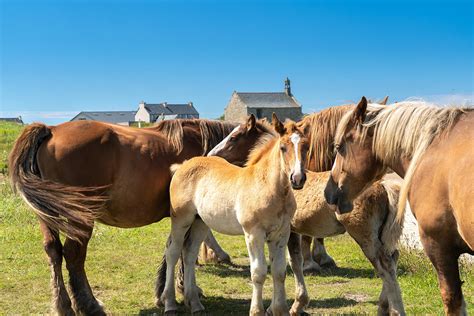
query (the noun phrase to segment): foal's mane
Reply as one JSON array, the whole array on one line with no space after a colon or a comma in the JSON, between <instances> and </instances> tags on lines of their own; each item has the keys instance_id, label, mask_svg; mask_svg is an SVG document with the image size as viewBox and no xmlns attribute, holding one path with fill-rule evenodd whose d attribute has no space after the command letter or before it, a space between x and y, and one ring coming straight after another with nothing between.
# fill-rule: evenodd
<instances>
[{"instance_id":1,"label":"foal's mane","mask_svg":"<svg viewBox=\"0 0 474 316\"><path fill-rule=\"evenodd\" d=\"M307 155L307 166L308 168L312 157L315 158L317 171L323 171L330 170L334 161L335 155L333 148L334 148L334 139L339 121L349 111L354 108L353 104L334 106L315 113L309 114L296 124L304 129L305 133L308 138L310 146Z\"/></svg>"},{"instance_id":2,"label":"foal's mane","mask_svg":"<svg viewBox=\"0 0 474 316\"><path fill-rule=\"evenodd\" d=\"M224 137L228 135L237 124L233 123L215 120L195 119L175 119L171 120L165 120L160 122L155 126L152 129L161 133L165 136L167 140L178 154L183 150L183 138L184 134L183 129L185 127L196 127L196 133L200 133L203 150L203 154L205 154L212 148L220 142Z\"/></svg>"},{"instance_id":3,"label":"foal's mane","mask_svg":"<svg viewBox=\"0 0 474 316\"><path fill-rule=\"evenodd\" d=\"M376 157L386 164L391 164L401 157L412 159L405 175L399 198L397 218L400 223L404 214L406 201L412 178L422 156L435 138L447 134L463 113L474 110L473 108L449 107L441 107L422 101L406 101L386 106L375 104L368 104L365 121L357 126L361 143L367 137L369 129L373 128L372 150ZM337 129L335 143L341 143L354 111L349 111L342 119Z\"/></svg>"}]
</instances>

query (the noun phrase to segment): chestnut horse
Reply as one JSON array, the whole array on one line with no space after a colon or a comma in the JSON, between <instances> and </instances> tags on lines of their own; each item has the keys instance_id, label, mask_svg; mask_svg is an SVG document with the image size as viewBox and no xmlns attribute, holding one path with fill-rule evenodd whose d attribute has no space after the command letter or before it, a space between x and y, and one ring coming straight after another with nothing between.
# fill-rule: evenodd
<instances>
[{"instance_id":1,"label":"chestnut horse","mask_svg":"<svg viewBox=\"0 0 474 316\"><path fill-rule=\"evenodd\" d=\"M69 122L56 126L47 126L43 124L32 124L27 126L16 142L10 156L11 182L38 216L44 239L44 248L49 258L52 280L53 308L62 315L77 313L92 314L104 314L103 309L94 296L88 282L84 268L88 243L92 233L94 221L117 227L138 227L154 223L169 215L169 186L171 179L170 166L195 156L202 155L219 142L234 128L234 124L203 120L171 120L162 122L155 127L139 129L92 121ZM63 256L69 273L71 300L64 284L61 267ZM60 231L67 236L63 246L59 237Z\"/></svg>"},{"instance_id":2,"label":"chestnut horse","mask_svg":"<svg viewBox=\"0 0 474 316\"><path fill-rule=\"evenodd\" d=\"M253 291L249 315L263 315L264 311L262 292L267 270L264 249L264 242L268 243L273 281L273 297L269 310L275 315L288 315L284 282L286 273L285 249L290 233L290 222L296 208L292 189L301 189L304 185L306 178L304 169L306 153L308 146L306 139L293 122L287 122L284 126L273 113L273 126L278 135L263 142L253 150L245 167L238 167L219 157L196 157L177 167L170 185L171 213L172 228L158 283L162 289L160 300L165 305L165 313L177 312L174 283L174 269L181 251L183 252L185 287L185 302L190 308L192 313L203 311L204 308L200 301L195 278L195 266L200 244L211 228L222 233L232 235L245 235L251 266L251 278L253 285Z\"/></svg>"},{"instance_id":3,"label":"chestnut horse","mask_svg":"<svg viewBox=\"0 0 474 316\"><path fill-rule=\"evenodd\" d=\"M304 281L301 264L300 239L299 234L319 238L342 234L347 231L352 238L356 241L383 281L383 286L379 302L379 315L392 313L405 314L399 285L396 276L396 268L398 253L396 246L402 231L401 225L395 222L400 181L396 179L376 182L361 194L357 199L354 211L348 214L336 214L333 207L327 204L324 198L324 188L330 172L315 172L307 171L307 180L304 188L294 192L297 208L291 223L292 232L288 245L291 260L290 264L295 275L296 287L296 296L293 310L301 312L309 300ZM248 150L260 142L261 138L271 137L274 133L265 122L255 122L255 118L251 115L245 124L242 124L208 154L223 157L230 162L234 160L240 162L247 158Z\"/></svg>"},{"instance_id":4,"label":"chestnut horse","mask_svg":"<svg viewBox=\"0 0 474 316\"><path fill-rule=\"evenodd\" d=\"M460 254L465 253L474 254L474 207L472 203L474 199L474 113L473 108L439 107L423 102L401 102L387 107L371 104L363 97L355 109L345 115L339 124L336 139L337 156L326 187L325 195L328 202L336 205L341 213L350 212L353 207L353 201L363 189L381 177L388 166L404 179L399 202L398 219L402 219L407 198L419 225L420 237L425 251L437 271L440 290L446 315L466 314L466 306L462 293L458 262Z\"/></svg>"}]
</instances>

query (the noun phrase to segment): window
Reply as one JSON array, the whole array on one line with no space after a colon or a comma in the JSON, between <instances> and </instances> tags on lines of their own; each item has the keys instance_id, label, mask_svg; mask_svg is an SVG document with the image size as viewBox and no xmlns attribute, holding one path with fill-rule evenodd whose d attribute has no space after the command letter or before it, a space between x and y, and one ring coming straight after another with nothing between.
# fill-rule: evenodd
<instances>
[{"instance_id":1,"label":"window","mask_svg":"<svg viewBox=\"0 0 474 316\"><path fill-rule=\"evenodd\" d=\"M263 118L262 117L262 109L257 109L256 112L257 119Z\"/></svg>"}]
</instances>

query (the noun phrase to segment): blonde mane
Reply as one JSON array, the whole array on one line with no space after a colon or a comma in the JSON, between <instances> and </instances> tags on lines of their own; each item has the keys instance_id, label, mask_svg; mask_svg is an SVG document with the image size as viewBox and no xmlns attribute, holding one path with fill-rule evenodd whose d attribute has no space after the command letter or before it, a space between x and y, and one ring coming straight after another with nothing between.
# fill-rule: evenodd
<instances>
[{"instance_id":1,"label":"blonde mane","mask_svg":"<svg viewBox=\"0 0 474 316\"><path fill-rule=\"evenodd\" d=\"M372 128L373 132L372 150L376 157L386 165L392 164L402 157L406 158L411 160L405 175L398 202L397 222L402 222L409 189L413 175L424 153L435 138L449 132L461 114L474 109L470 108L450 107L441 107L422 101L406 101L386 106L375 104L368 104L365 121L357 126L361 143L367 136L368 130ZM335 141L338 145L342 140L353 115L353 111L349 111L341 120L336 133Z\"/></svg>"},{"instance_id":2,"label":"blonde mane","mask_svg":"<svg viewBox=\"0 0 474 316\"><path fill-rule=\"evenodd\" d=\"M188 126L194 126L198 127L203 148L203 156L212 148L216 145L227 135L228 135L237 124L222 121L198 119L175 119L173 120L167 120L159 122L157 125L151 128L155 131L162 133L178 155L183 149L183 138L184 134L183 127Z\"/></svg>"},{"instance_id":3,"label":"blonde mane","mask_svg":"<svg viewBox=\"0 0 474 316\"><path fill-rule=\"evenodd\" d=\"M312 171L320 172L330 170L334 161L335 154L333 148L336 131L339 122L344 115L349 111L354 108L354 105L342 105L340 106L336 106L305 116L297 125L305 130L305 133L309 140L310 146L307 155L307 168L310 168L311 157L315 159L317 169Z\"/></svg>"},{"instance_id":4,"label":"blonde mane","mask_svg":"<svg viewBox=\"0 0 474 316\"><path fill-rule=\"evenodd\" d=\"M272 149L275 143L278 139L275 134L271 134L265 133L265 134L261 136L255 145L252 150L251 150L246 163L245 166L248 166L253 165L260 161L265 155L266 153Z\"/></svg>"}]
</instances>

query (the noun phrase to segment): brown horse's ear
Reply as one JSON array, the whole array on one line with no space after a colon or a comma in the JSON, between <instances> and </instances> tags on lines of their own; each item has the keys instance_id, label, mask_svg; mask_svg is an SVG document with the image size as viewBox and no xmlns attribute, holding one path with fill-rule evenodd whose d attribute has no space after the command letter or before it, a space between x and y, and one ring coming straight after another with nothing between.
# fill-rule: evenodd
<instances>
[{"instance_id":1,"label":"brown horse's ear","mask_svg":"<svg viewBox=\"0 0 474 316\"><path fill-rule=\"evenodd\" d=\"M250 114L250 115L247 120L246 127L247 127L247 131L251 131L251 130L255 129L256 125L256 119L254 115L255 114Z\"/></svg>"},{"instance_id":2,"label":"brown horse's ear","mask_svg":"<svg viewBox=\"0 0 474 316\"><path fill-rule=\"evenodd\" d=\"M363 123L365 118L367 106L367 99L363 96L357 106L354 112L354 118L357 122L362 123Z\"/></svg>"},{"instance_id":3,"label":"brown horse's ear","mask_svg":"<svg viewBox=\"0 0 474 316\"><path fill-rule=\"evenodd\" d=\"M388 100L389 96L387 96L389 95L385 96L382 100L378 102L378 104L385 105L387 105Z\"/></svg>"},{"instance_id":4,"label":"brown horse's ear","mask_svg":"<svg viewBox=\"0 0 474 316\"><path fill-rule=\"evenodd\" d=\"M283 135L285 134L285 128L284 126L278 118L274 112L272 115L272 123L273 127L278 134Z\"/></svg>"}]
</instances>

